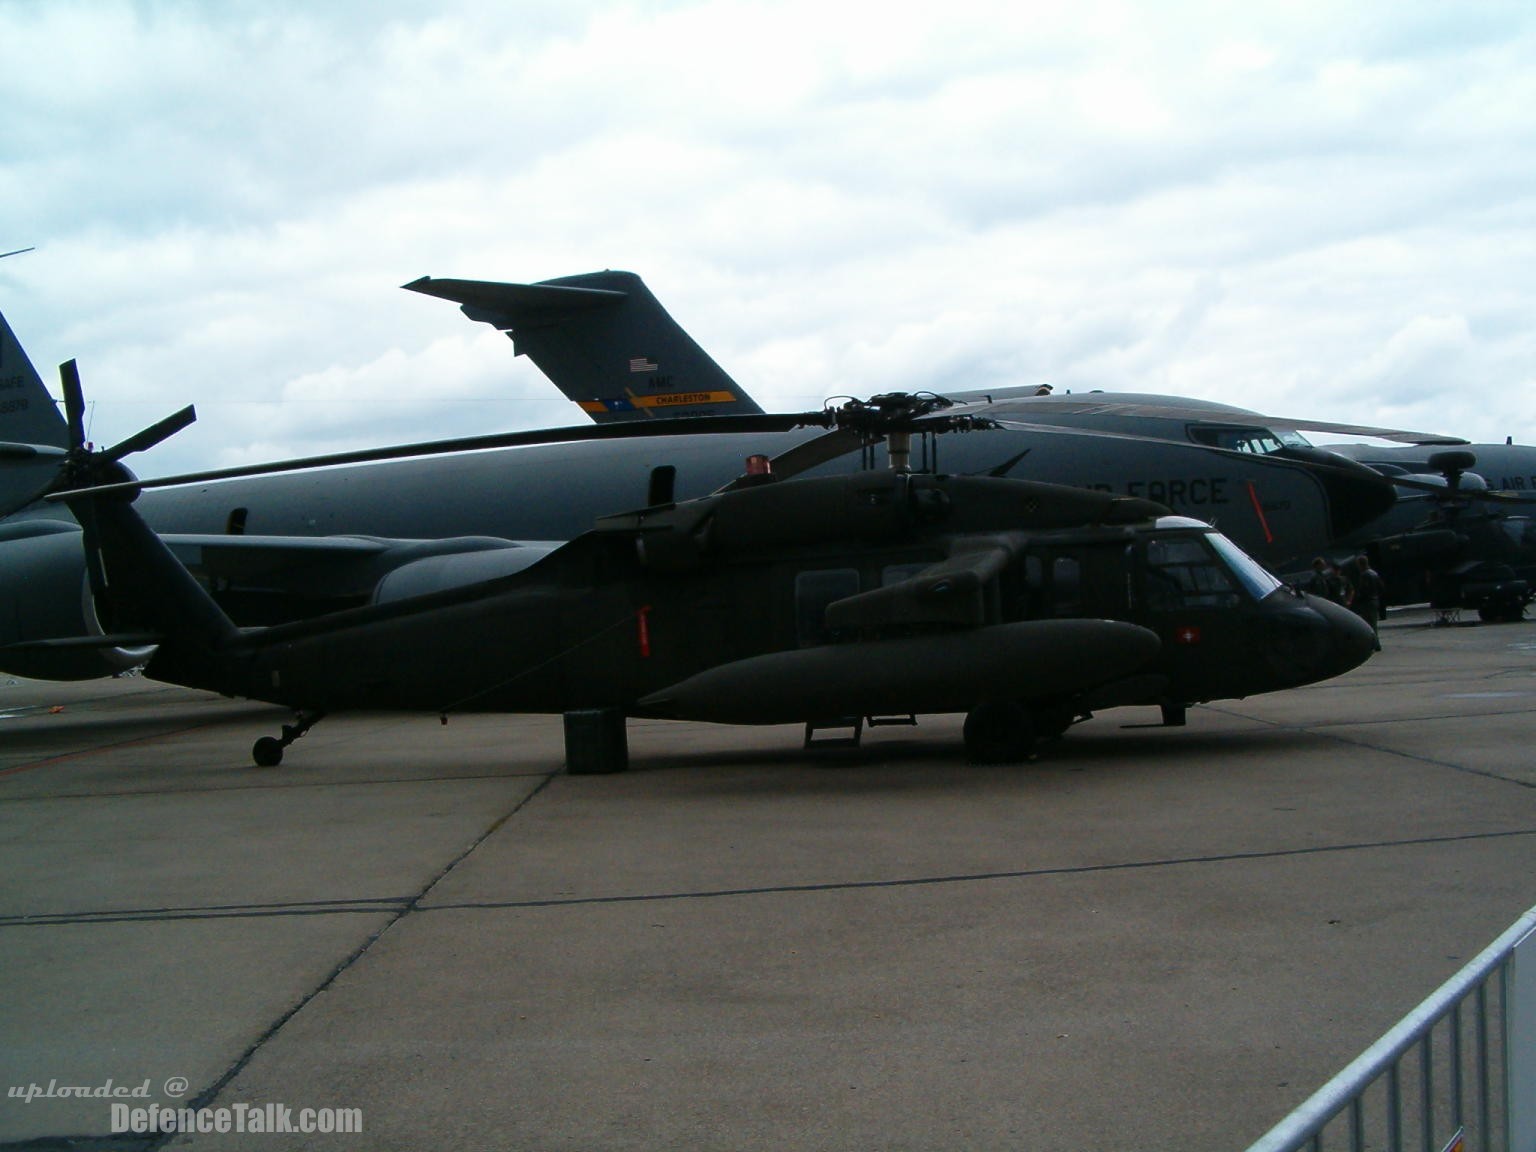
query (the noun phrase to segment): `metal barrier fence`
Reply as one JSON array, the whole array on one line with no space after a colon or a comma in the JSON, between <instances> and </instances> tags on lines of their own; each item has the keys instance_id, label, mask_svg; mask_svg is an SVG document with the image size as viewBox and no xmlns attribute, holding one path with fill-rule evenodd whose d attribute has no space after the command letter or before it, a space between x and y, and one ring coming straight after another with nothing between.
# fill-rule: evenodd
<instances>
[{"instance_id":1,"label":"metal barrier fence","mask_svg":"<svg viewBox=\"0 0 1536 1152\"><path fill-rule=\"evenodd\" d=\"M1536 1152L1536 910L1532 909L1411 1013L1248 1150L1252 1152L1324 1152L1325 1148L1342 1147L1354 1152L1405 1152Z\"/></svg>"}]
</instances>

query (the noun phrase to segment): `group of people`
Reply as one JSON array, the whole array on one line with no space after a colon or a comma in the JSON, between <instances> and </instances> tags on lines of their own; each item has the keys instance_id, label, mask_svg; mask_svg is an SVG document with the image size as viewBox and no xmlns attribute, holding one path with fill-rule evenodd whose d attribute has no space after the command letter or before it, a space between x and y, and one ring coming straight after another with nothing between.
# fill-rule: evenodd
<instances>
[{"instance_id":1,"label":"group of people","mask_svg":"<svg viewBox=\"0 0 1536 1152\"><path fill-rule=\"evenodd\" d=\"M1381 577L1371 566L1367 556L1362 554L1354 558L1348 569L1319 557L1312 562L1312 574L1304 587L1307 592L1351 608L1369 624L1376 635L1375 650L1380 651L1379 626L1383 605L1384 585Z\"/></svg>"}]
</instances>

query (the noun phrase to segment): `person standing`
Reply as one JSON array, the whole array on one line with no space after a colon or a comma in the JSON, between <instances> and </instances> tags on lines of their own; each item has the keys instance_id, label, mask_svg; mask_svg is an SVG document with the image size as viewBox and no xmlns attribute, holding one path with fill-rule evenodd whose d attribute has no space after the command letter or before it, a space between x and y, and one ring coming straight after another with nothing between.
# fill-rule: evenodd
<instances>
[{"instance_id":1,"label":"person standing","mask_svg":"<svg viewBox=\"0 0 1536 1152\"><path fill-rule=\"evenodd\" d=\"M1329 562L1328 567L1328 573L1336 593L1336 602L1346 606L1351 606L1354 595L1354 589L1349 577L1337 562Z\"/></svg>"},{"instance_id":2,"label":"person standing","mask_svg":"<svg viewBox=\"0 0 1536 1152\"><path fill-rule=\"evenodd\" d=\"M1312 595L1331 600L1335 599L1330 590L1326 562L1321 556L1312 561L1312 573L1304 585L1304 590Z\"/></svg>"},{"instance_id":3,"label":"person standing","mask_svg":"<svg viewBox=\"0 0 1536 1152\"><path fill-rule=\"evenodd\" d=\"M1336 564L1330 564L1320 556L1312 562L1312 573L1304 586L1304 591L1336 603L1345 603L1343 579L1338 573Z\"/></svg>"},{"instance_id":4,"label":"person standing","mask_svg":"<svg viewBox=\"0 0 1536 1152\"><path fill-rule=\"evenodd\" d=\"M1364 553L1356 558L1355 564L1354 595L1351 608L1371 626L1375 637L1374 650L1380 651L1379 622L1384 590L1383 580L1371 566L1369 559Z\"/></svg>"}]
</instances>

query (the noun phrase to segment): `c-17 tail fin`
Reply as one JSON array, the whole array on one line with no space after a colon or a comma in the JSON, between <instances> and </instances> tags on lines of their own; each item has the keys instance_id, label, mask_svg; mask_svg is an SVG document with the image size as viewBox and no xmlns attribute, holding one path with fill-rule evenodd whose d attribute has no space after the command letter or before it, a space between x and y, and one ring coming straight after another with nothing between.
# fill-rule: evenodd
<instances>
[{"instance_id":1,"label":"c-17 tail fin","mask_svg":"<svg viewBox=\"0 0 1536 1152\"><path fill-rule=\"evenodd\" d=\"M680 416L762 413L761 409L671 317L635 273L606 271L521 284L423 277L402 287L459 303L468 318L489 323L511 336L516 354L529 356L540 370L598 423Z\"/></svg>"},{"instance_id":2,"label":"c-17 tail fin","mask_svg":"<svg viewBox=\"0 0 1536 1152\"><path fill-rule=\"evenodd\" d=\"M69 441L68 425L3 315L0 315L0 517L27 504L59 467L57 459L31 451L37 448L68 449Z\"/></svg>"},{"instance_id":3,"label":"c-17 tail fin","mask_svg":"<svg viewBox=\"0 0 1536 1152\"><path fill-rule=\"evenodd\" d=\"M4 316L0 313L0 441L63 448L68 446L67 424Z\"/></svg>"}]
</instances>

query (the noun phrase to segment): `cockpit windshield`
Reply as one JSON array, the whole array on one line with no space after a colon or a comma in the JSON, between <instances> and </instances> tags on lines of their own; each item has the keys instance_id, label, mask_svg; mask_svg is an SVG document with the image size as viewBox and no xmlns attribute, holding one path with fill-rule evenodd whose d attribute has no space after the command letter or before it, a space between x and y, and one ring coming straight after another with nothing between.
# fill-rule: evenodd
<instances>
[{"instance_id":1,"label":"cockpit windshield","mask_svg":"<svg viewBox=\"0 0 1536 1152\"><path fill-rule=\"evenodd\" d=\"M1225 536L1215 531L1206 534L1205 538L1236 576L1246 590L1256 599L1262 599L1283 586L1282 582Z\"/></svg>"},{"instance_id":2,"label":"cockpit windshield","mask_svg":"<svg viewBox=\"0 0 1536 1152\"><path fill-rule=\"evenodd\" d=\"M1190 436L1198 442L1213 447L1250 454L1263 455L1271 454L1286 448L1302 448L1311 447L1310 442L1300 433L1294 430L1277 431L1269 428L1257 427L1207 426L1197 425L1190 428Z\"/></svg>"},{"instance_id":3,"label":"cockpit windshield","mask_svg":"<svg viewBox=\"0 0 1536 1152\"><path fill-rule=\"evenodd\" d=\"M1145 590L1149 606L1161 609L1213 608L1238 604L1243 593L1260 600L1283 585L1228 539L1216 532L1201 533L1151 537L1147 542Z\"/></svg>"}]
</instances>

